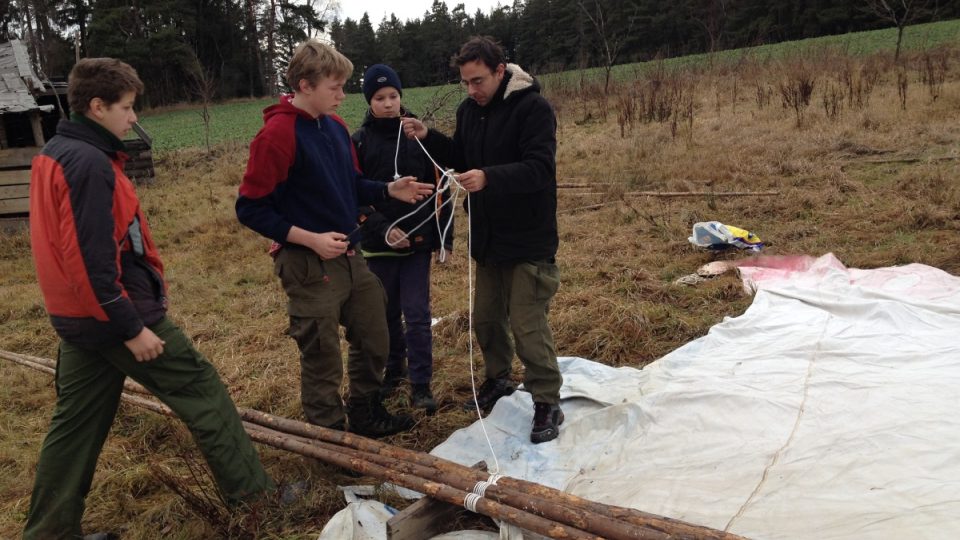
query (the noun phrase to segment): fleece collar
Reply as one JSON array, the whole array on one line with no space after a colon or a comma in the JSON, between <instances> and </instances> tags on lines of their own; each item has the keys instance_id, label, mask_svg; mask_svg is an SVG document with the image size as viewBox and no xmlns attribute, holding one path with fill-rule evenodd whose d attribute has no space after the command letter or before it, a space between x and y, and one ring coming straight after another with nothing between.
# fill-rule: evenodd
<instances>
[{"instance_id":1,"label":"fleece collar","mask_svg":"<svg viewBox=\"0 0 960 540\"><path fill-rule=\"evenodd\" d=\"M506 65L506 71L511 75L508 80L503 97L505 100L512 94L533 87L539 89L538 85L532 76L526 72L517 64L510 63Z\"/></svg>"}]
</instances>

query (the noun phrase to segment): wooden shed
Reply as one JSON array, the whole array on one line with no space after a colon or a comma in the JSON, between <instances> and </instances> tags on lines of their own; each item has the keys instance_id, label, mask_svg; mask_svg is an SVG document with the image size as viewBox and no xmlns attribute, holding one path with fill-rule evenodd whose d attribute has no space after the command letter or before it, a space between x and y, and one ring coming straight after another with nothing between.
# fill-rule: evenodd
<instances>
[{"instance_id":1,"label":"wooden shed","mask_svg":"<svg viewBox=\"0 0 960 540\"><path fill-rule=\"evenodd\" d=\"M0 43L0 217L24 215L29 211L29 195L30 161L45 143L42 116L54 112L55 105L38 105L35 95L43 92L44 84L31 68L26 48L18 39L4 43Z\"/></svg>"},{"instance_id":2,"label":"wooden shed","mask_svg":"<svg viewBox=\"0 0 960 540\"><path fill-rule=\"evenodd\" d=\"M47 140L55 134L56 126L60 119L67 116L69 108L66 98L67 83L45 81L33 71L26 46L19 39L0 44L0 220L26 217L29 211L29 190L31 159L40 151ZM134 127L138 139L123 141L130 156L125 168L128 176L138 181L153 180L154 172L150 136L138 125Z\"/></svg>"}]
</instances>

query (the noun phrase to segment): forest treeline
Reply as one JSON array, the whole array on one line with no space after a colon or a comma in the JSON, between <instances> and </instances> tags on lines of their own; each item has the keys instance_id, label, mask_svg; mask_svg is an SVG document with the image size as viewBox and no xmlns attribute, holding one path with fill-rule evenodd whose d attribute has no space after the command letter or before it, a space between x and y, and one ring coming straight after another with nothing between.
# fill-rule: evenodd
<instances>
[{"instance_id":1,"label":"forest treeline","mask_svg":"<svg viewBox=\"0 0 960 540\"><path fill-rule=\"evenodd\" d=\"M340 18L337 0L57 0L0 0L0 37L24 40L37 67L50 79L65 77L77 57L112 55L134 65L147 85L144 105L154 106L192 100L255 97L283 91L282 72L296 44L310 36L328 40L353 60L357 68L348 86L356 91L364 66L383 61L396 67L406 86L436 85L456 78L448 59L468 36L481 33L499 38L511 60L536 73L638 61L819 36L960 17L960 2L941 0L672 0L521 0L486 11L467 12L463 5L436 0L420 17L403 22L396 17L366 14L358 20Z\"/></svg>"}]
</instances>

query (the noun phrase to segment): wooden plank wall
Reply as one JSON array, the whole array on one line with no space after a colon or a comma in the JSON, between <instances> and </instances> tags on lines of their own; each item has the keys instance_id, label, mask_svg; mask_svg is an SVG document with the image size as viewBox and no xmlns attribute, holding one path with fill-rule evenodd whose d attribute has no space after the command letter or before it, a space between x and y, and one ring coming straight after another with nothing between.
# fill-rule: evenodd
<instances>
[{"instance_id":1,"label":"wooden plank wall","mask_svg":"<svg viewBox=\"0 0 960 540\"><path fill-rule=\"evenodd\" d=\"M131 180L138 181L152 181L155 175L154 164L152 158L152 151L146 142L140 139L123 141L130 159L125 164L125 173Z\"/></svg>"},{"instance_id":2,"label":"wooden plank wall","mask_svg":"<svg viewBox=\"0 0 960 540\"><path fill-rule=\"evenodd\" d=\"M0 218L27 214L29 210L29 190L31 159L41 150L39 147L0 149ZM125 164L125 173L134 181L152 181L155 175L151 149L143 140L124 141L130 158Z\"/></svg>"},{"instance_id":3,"label":"wooden plank wall","mask_svg":"<svg viewBox=\"0 0 960 540\"><path fill-rule=\"evenodd\" d=\"M30 166L33 156L40 151L39 147L0 149L0 216L6 216L29 213L29 198Z\"/></svg>"}]
</instances>

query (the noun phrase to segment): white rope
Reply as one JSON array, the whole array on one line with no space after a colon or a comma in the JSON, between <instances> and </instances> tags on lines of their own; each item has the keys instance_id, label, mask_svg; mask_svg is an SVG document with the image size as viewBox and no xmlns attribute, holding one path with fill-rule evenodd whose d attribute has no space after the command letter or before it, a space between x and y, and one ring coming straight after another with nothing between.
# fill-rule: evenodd
<instances>
[{"instance_id":1,"label":"white rope","mask_svg":"<svg viewBox=\"0 0 960 540\"><path fill-rule=\"evenodd\" d=\"M445 260L443 253L447 235L453 220L453 208L463 188L456 179L452 169L443 169L433 158L419 139L414 138L425 154L437 170L442 173L438 186L432 195L410 212L394 221L384 232L384 243L393 249L401 242L409 238L411 234L425 224L431 219L436 217L438 233L440 240L441 263ZM434 204L435 208L433 212L417 225L407 230L399 239L394 242L389 241L389 234L401 222L417 213L425 206L431 202L436 201L440 194L451 190L450 185L457 186L451 198L439 205ZM403 133L403 123L401 119L398 131L396 144L394 164L395 168L394 180L400 178L398 162L399 150ZM450 214L450 218L444 227L440 227L440 210L449 203L453 203Z\"/></svg>"},{"instance_id":2,"label":"white rope","mask_svg":"<svg viewBox=\"0 0 960 540\"><path fill-rule=\"evenodd\" d=\"M464 499L464 508L471 512L477 513L477 503L483 498L473 493L468 493Z\"/></svg>"},{"instance_id":3,"label":"white rope","mask_svg":"<svg viewBox=\"0 0 960 540\"><path fill-rule=\"evenodd\" d=\"M488 487L492 485L496 485L497 482L502 476L498 474L491 474L488 481L480 481L476 483L471 493L469 493L465 496L463 505L468 510L475 513L477 513L476 506L479 500L483 498Z\"/></svg>"},{"instance_id":4,"label":"white rope","mask_svg":"<svg viewBox=\"0 0 960 540\"><path fill-rule=\"evenodd\" d=\"M399 129L397 142L395 150L394 164L395 172L393 179L396 180L400 178L398 167L398 157L400 145L400 135L403 129L403 124L402 119L399 122Z\"/></svg>"},{"instance_id":5,"label":"white rope","mask_svg":"<svg viewBox=\"0 0 960 540\"><path fill-rule=\"evenodd\" d=\"M468 353L470 364L471 385L474 404L482 431L494 462L494 467L491 476L494 484L500 476L500 466L489 435L486 429L483 415L477 400L476 372L473 351L474 271L473 262L469 255L472 250L472 225L471 198L468 192L466 201L467 219L467 238L468 284L468 330L470 338L468 342ZM414 136L414 139L437 170L442 173L440 184L432 195L408 214L398 219L388 227L384 236L385 243L391 247L410 236L410 232L405 233L403 237L395 243L391 243L388 238L389 232L401 222L416 213L425 205L436 199L439 193L452 191L453 195L436 208L427 219L438 216L441 209L448 204L453 204L447 225L440 231L439 218L437 222L440 235L440 248L442 252L446 237L452 223L455 204L461 192L466 191L456 178L452 169L443 169L434 159L419 139ZM397 137L397 147L395 155L395 177L399 177L397 158L401 141L403 124L402 119ZM476 501L470 496L481 498L472 493L465 498L464 507L475 513ZM426 222L426 220L410 230L415 231Z\"/></svg>"},{"instance_id":6,"label":"white rope","mask_svg":"<svg viewBox=\"0 0 960 540\"><path fill-rule=\"evenodd\" d=\"M463 188L456 180L452 170L445 170L441 179L441 186L434 193L411 211L393 222L386 230L383 241L390 247L395 247L404 240L409 238L411 234L436 216L439 218L440 210L449 204L455 204ZM409 228L396 242L389 241L389 233L403 221L415 215L425 206L436 200L439 194L448 191L453 191L453 196L445 201L417 225ZM437 225L441 248L445 245L448 232L453 219L453 209L451 208L450 218L442 229L438 220ZM450 185L456 186L457 190L451 190ZM447 181L443 182L444 177Z\"/></svg>"}]
</instances>

